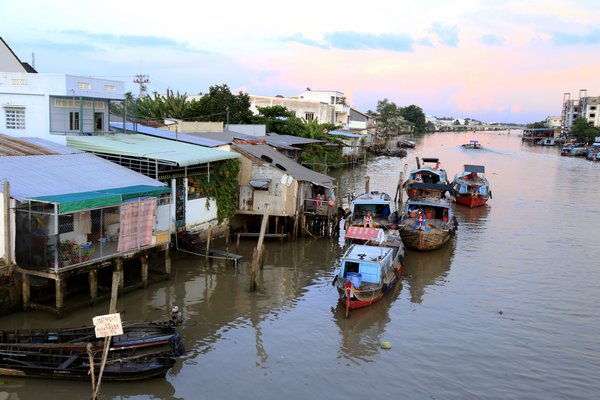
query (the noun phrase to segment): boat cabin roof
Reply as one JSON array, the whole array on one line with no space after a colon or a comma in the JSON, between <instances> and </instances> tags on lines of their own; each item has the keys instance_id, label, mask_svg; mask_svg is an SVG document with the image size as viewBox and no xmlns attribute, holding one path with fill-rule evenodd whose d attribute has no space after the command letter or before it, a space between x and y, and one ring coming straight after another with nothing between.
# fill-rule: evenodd
<instances>
[{"instance_id":1,"label":"boat cabin roof","mask_svg":"<svg viewBox=\"0 0 600 400\"><path fill-rule=\"evenodd\" d=\"M439 162L439 158L421 158L421 161L425 163L435 163Z\"/></svg>"},{"instance_id":2,"label":"boat cabin roof","mask_svg":"<svg viewBox=\"0 0 600 400\"><path fill-rule=\"evenodd\" d=\"M344 257L347 260L357 260L372 261L377 262L385 258L389 254L394 250L388 247L380 246L376 246L355 244L349 247Z\"/></svg>"},{"instance_id":3,"label":"boat cabin roof","mask_svg":"<svg viewBox=\"0 0 600 400\"><path fill-rule=\"evenodd\" d=\"M473 165L465 164L464 167L464 171L467 172L485 173L485 167L481 165Z\"/></svg>"},{"instance_id":4,"label":"boat cabin roof","mask_svg":"<svg viewBox=\"0 0 600 400\"><path fill-rule=\"evenodd\" d=\"M384 240L384 233L383 229L379 228L375 228L354 226L350 226L345 233L345 239L370 240L375 240L381 242Z\"/></svg>"},{"instance_id":5,"label":"boat cabin roof","mask_svg":"<svg viewBox=\"0 0 600 400\"><path fill-rule=\"evenodd\" d=\"M424 206L427 207L434 207L445 208L449 209L450 205L447 201L443 200L434 201L420 200L409 200L406 205L407 209L415 208L419 208Z\"/></svg>"}]
</instances>

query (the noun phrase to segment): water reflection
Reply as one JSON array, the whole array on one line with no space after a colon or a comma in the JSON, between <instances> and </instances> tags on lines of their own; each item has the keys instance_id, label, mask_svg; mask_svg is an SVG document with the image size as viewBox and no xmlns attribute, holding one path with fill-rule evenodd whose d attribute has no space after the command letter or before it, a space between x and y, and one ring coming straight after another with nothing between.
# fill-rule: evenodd
<instances>
[{"instance_id":1,"label":"water reflection","mask_svg":"<svg viewBox=\"0 0 600 400\"><path fill-rule=\"evenodd\" d=\"M386 325L391 319L389 313L392 304L398 297L402 289L402 284L400 281L394 289L378 302L368 307L353 310L348 318L345 317L344 308L339 305L331 308L333 318L340 331L340 335L341 341L338 356L348 359L357 364L361 364L365 362L370 362L375 355L380 351L382 338Z\"/></svg>"},{"instance_id":2,"label":"water reflection","mask_svg":"<svg viewBox=\"0 0 600 400\"><path fill-rule=\"evenodd\" d=\"M458 205L454 205L454 214L456 217L459 224L458 227L458 234L466 234L470 235L474 234L478 234L485 230L487 221L489 220L489 215L492 207L488 204L484 204L483 206L471 208Z\"/></svg>"},{"instance_id":3,"label":"water reflection","mask_svg":"<svg viewBox=\"0 0 600 400\"><path fill-rule=\"evenodd\" d=\"M409 251L406 258L406 265L404 271L404 281L409 284L410 300L413 303L421 303L426 292L426 288L431 285L444 285L448 274L454 253L455 247L454 240L436 251L420 252Z\"/></svg>"}]
</instances>

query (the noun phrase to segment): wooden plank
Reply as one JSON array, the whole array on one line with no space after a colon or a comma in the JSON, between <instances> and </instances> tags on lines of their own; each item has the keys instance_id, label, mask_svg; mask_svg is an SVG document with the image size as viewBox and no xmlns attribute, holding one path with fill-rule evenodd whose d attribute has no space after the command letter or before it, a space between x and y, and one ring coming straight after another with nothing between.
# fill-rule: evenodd
<instances>
[{"instance_id":1,"label":"wooden plank","mask_svg":"<svg viewBox=\"0 0 600 400\"><path fill-rule=\"evenodd\" d=\"M262 236L265 238L285 238L289 235L285 233L278 234L276 233L266 233ZM261 233L251 233L248 232L244 233L238 233L238 237L259 237Z\"/></svg>"},{"instance_id":2,"label":"wooden plank","mask_svg":"<svg viewBox=\"0 0 600 400\"><path fill-rule=\"evenodd\" d=\"M75 354L70 357L60 365L59 365L57 369L65 369L78 359L80 356L79 352L78 354Z\"/></svg>"},{"instance_id":3,"label":"wooden plank","mask_svg":"<svg viewBox=\"0 0 600 400\"><path fill-rule=\"evenodd\" d=\"M237 260L239 260L243 257L241 255L228 252L216 249L208 248L208 253L212 255L216 255L225 257Z\"/></svg>"}]
</instances>

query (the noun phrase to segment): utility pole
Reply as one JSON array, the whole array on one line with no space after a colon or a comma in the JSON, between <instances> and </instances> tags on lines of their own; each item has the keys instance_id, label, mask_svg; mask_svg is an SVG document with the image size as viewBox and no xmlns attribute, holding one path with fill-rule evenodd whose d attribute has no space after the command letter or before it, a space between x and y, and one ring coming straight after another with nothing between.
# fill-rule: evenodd
<instances>
[{"instance_id":1,"label":"utility pole","mask_svg":"<svg viewBox=\"0 0 600 400\"><path fill-rule=\"evenodd\" d=\"M139 86L139 98L140 98L145 94L147 90L147 86L146 85L149 81L148 75L141 74L137 74L134 79L133 82L138 84Z\"/></svg>"}]
</instances>

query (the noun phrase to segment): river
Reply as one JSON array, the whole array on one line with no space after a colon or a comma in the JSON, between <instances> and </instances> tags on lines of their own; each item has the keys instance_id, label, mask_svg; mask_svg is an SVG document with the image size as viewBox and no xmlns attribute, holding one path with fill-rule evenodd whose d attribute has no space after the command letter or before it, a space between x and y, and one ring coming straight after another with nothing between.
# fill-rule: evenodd
<instances>
[{"instance_id":1,"label":"river","mask_svg":"<svg viewBox=\"0 0 600 400\"><path fill-rule=\"evenodd\" d=\"M335 173L341 193L362 193L366 174L370 177L370 188L393 194L404 164L415 167L415 157L439 157L450 178L466 164L485 164L493 195L487 206L476 209L454 206L459 225L456 238L440 250L424 253L408 251L402 284L373 307L352 312L347 320L337 302L337 294L331 283L341 249L335 239L307 238L293 242L266 241L266 254L258 292L249 292L250 267L255 240L244 240L236 251L244 257L239 266L217 260L206 265L203 258L178 254L174 259L172 279L122 296L117 304L123 319L164 319L171 305L179 305L186 322L180 329L187 351L165 378L135 383L102 383L101 399L351 399L370 398L439 399L596 399L600 391L600 165L580 158L563 158L557 148L522 145L518 130L486 133L438 133L415 138L418 144L405 158L377 157L366 165ZM0 377L0 400L90 398L90 383ZM108 303L68 314L61 321L44 312L31 311L0 317L0 327L23 328L90 324L92 316L107 313ZM464 149L459 145L478 138L484 149ZM391 349L382 349L381 341L391 342Z\"/></svg>"}]
</instances>

